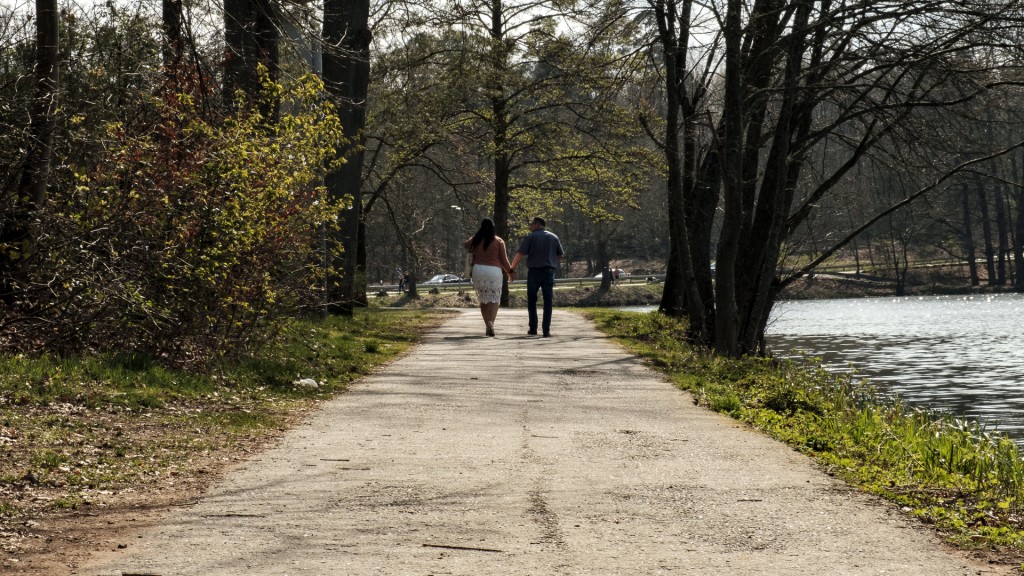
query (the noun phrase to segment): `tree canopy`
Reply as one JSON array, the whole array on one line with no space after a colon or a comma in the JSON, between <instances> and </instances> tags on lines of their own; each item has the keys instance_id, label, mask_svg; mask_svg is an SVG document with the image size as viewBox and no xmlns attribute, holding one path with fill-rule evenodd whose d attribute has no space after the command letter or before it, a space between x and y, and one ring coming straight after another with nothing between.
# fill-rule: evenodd
<instances>
[{"instance_id":1,"label":"tree canopy","mask_svg":"<svg viewBox=\"0 0 1024 576\"><path fill-rule=\"evenodd\" d=\"M178 350L227 350L230 343L259 340L271 318L313 308L347 314L364 299L368 282L392 277L396 265L422 276L461 268L461 242L484 216L493 217L500 236L515 237L533 215L544 215L568 245L563 274L592 274L618 261L644 273L666 273L661 312L689 318L690 339L730 356L763 351L767 320L780 291L832 261L885 271L902 284L912 259L940 258L964 265L972 282L1024 287L1024 159L1020 141L1022 0L933 1L733 0L698 3L691 0L508 0L419 2L232 0L223 4L166 0L159 7L106 5L84 9L46 1L0 12L0 160L6 171L0 198L0 319L6 348L96 348L118 333L119 345L171 356L172 342L195 342Z\"/></svg>"}]
</instances>

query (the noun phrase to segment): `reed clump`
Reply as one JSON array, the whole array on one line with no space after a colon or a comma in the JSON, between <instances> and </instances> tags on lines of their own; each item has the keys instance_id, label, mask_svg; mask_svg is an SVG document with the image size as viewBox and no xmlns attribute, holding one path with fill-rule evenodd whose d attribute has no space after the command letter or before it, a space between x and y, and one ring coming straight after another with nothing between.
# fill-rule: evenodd
<instances>
[{"instance_id":1,"label":"reed clump","mask_svg":"<svg viewBox=\"0 0 1024 576\"><path fill-rule=\"evenodd\" d=\"M681 387L694 393L698 403L747 423L815 458L828 473L898 504L901 510L937 527L952 541L966 547L993 547L1017 554L1024 552L1024 460L1016 443L1002 434L987 429L983 424L916 407L850 376L828 373L811 360L805 363L764 358L725 359L687 345L684 323L656 313L644 314L603 310L587 312L600 328L671 377Z\"/></svg>"}]
</instances>

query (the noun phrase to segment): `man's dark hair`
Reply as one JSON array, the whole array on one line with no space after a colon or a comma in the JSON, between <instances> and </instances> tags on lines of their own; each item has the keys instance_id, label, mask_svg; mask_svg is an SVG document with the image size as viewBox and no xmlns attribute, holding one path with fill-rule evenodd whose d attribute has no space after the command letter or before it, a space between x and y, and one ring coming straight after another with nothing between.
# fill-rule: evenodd
<instances>
[{"instance_id":1,"label":"man's dark hair","mask_svg":"<svg viewBox=\"0 0 1024 576\"><path fill-rule=\"evenodd\" d=\"M537 224L541 226L542 227L546 227L546 223L543 217L535 217L532 222L533 224Z\"/></svg>"}]
</instances>

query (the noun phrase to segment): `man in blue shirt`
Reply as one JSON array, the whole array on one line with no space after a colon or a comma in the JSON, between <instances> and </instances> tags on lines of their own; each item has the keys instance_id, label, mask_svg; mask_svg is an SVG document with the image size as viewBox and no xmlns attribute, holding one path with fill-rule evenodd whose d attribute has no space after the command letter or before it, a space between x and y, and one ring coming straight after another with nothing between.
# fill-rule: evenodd
<instances>
[{"instance_id":1,"label":"man in blue shirt","mask_svg":"<svg viewBox=\"0 0 1024 576\"><path fill-rule=\"evenodd\" d=\"M543 311L542 332L544 337L549 337L553 302L553 289L555 272L564 253L558 237L545 229L545 219L536 216L530 224L531 233L525 237L518 248L511 265L514 270L525 255L528 269L527 282L527 296L529 319L529 335L537 335L538 324L537 305L537 292L539 288L543 295Z\"/></svg>"}]
</instances>

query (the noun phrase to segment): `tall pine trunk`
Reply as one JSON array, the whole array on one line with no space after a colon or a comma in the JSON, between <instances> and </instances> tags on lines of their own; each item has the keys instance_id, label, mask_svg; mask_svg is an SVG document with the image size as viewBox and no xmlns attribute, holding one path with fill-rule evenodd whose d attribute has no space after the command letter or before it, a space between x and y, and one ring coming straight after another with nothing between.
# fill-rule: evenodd
<instances>
[{"instance_id":1,"label":"tall pine trunk","mask_svg":"<svg viewBox=\"0 0 1024 576\"><path fill-rule=\"evenodd\" d=\"M346 162L326 177L325 184L329 194L336 199L346 199L349 203L339 216L339 227L332 239L336 252L332 260L334 276L328 288L327 307L328 312L351 316L358 302L365 299L365 272L359 265L359 228L361 217L361 194L363 153L365 140L366 102L369 80L369 47L372 36L369 27L369 0L325 0L323 34L323 79L327 90L338 101L338 109L346 141L338 150Z\"/></svg>"}]
</instances>

